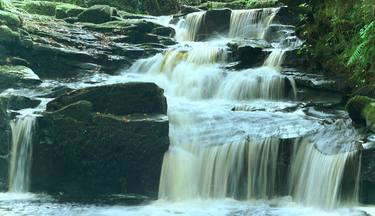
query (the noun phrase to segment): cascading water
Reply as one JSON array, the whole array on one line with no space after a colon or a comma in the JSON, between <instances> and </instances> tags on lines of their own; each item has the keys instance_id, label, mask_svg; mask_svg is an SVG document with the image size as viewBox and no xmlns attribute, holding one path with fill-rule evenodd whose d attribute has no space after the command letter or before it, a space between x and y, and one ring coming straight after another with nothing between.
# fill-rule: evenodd
<instances>
[{"instance_id":1,"label":"cascading water","mask_svg":"<svg viewBox=\"0 0 375 216\"><path fill-rule=\"evenodd\" d=\"M171 150L165 155L162 171L159 198L163 199L176 200L199 198L223 198L227 197L240 198L261 198L265 199L273 196L275 183L278 149L278 140L270 139L251 140L245 139L241 142L227 143L223 145L211 146L201 146L198 138L196 143L189 143L182 146L173 146Z\"/></svg>"},{"instance_id":2,"label":"cascading water","mask_svg":"<svg viewBox=\"0 0 375 216\"><path fill-rule=\"evenodd\" d=\"M204 16L205 12L194 12L196 13L191 13L186 16L186 19L182 19L178 22L177 27L176 37L177 41L195 41L196 39L197 34L202 23L202 20Z\"/></svg>"},{"instance_id":3,"label":"cascading water","mask_svg":"<svg viewBox=\"0 0 375 216\"><path fill-rule=\"evenodd\" d=\"M9 191L14 192L26 192L29 190L30 180L30 172L32 156L32 135L35 122L35 116L25 116L17 119L11 122L12 136L11 161L10 159L9 187Z\"/></svg>"},{"instance_id":4,"label":"cascading water","mask_svg":"<svg viewBox=\"0 0 375 216\"><path fill-rule=\"evenodd\" d=\"M244 38L263 39L264 34L268 26L272 23L273 19L277 12L279 8L266 8L264 9L242 10L233 10L231 14L230 26L229 33L229 38Z\"/></svg>"},{"instance_id":5,"label":"cascading water","mask_svg":"<svg viewBox=\"0 0 375 216\"><path fill-rule=\"evenodd\" d=\"M288 194L299 203L327 208L332 208L355 201L358 195L355 191L349 192L343 189L343 180L348 164L354 167L359 167L358 151L347 151L337 154L328 155L321 152L315 147L322 144L322 140L313 140L306 138L292 142L293 148L289 152L280 147L280 139L269 134L258 133L241 126L247 124L245 118L250 118L245 110L239 110L235 113L206 107L205 100L220 100L236 102L261 99L272 100L285 100L289 94L286 89L291 88L294 96L296 95L296 86L293 80L284 76L280 72L286 51L298 47L301 42L297 39L284 43L291 40L289 36L273 47L270 54L261 67L229 72L222 67L226 61L220 58L226 51L218 41L200 42L198 46L191 42L181 50L174 48L161 55L137 62L130 71L165 77L167 81L159 83L169 96L170 109L178 109L169 113L171 124L171 147L165 155L161 175L159 198L172 201L190 200L198 198L205 199L219 199L229 197L239 199L267 199ZM230 38L263 39L265 32L270 25L278 9L272 9L232 11L229 33ZM183 22L191 23L181 28L180 23L178 31L191 33L190 37L185 37L185 41L194 41L203 16L201 12L189 15ZM186 114L186 109L179 110L181 103L199 107L200 112ZM279 164L286 153L291 160L288 169ZM198 100L197 102L178 102L180 97ZM358 178L352 177L351 181L357 188ZM274 130L281 130L277 134L286 133L276 125ZM341 132L331 131L330 136L335 136ZM260 113L256 118L264 119ZM273 114L265 114L274 119Z\"/></svg>"},{"instance_id":6,"label":"cascading water","mask_svg":"<svg viewBox=\"0 0 375 216\"><path fill-rule=\"evenodd\" d=\"M357 139L350 125L335 122L328 126L319 118L307 115L306 110L299 108L299 101L295 101L297 89L294 80L282 74L282 66L286 52L300 45L300 40L288 36L268 43L265 51L271 51L261 67L233 70L226 67L229 61L227 43L232 40L263 40L265 32L272 24L273 19L279 9L278 8L232 11L228 38L215 39L205 42L195 42L204 17L205 12L192 13L181 19L175 28L177 42L184 42L150 58L138 60L120 76L112 77L105 81L112 83L134 81L152 81L164 88L168 101L168 114L170 122L170 148L165 154L160 178L159 201L149 206L135 207L119 210L134 215L172 215L176 214L191 215L209 215L195 210L201 210L210 205L210 215L318 215L322 212L307 213L295 204L288 206L292 201L309 206L328 208L339 207L357 202L360 163L359 154L353 140ZM12 123L13 144L12 150L10 191L27 191L30 161L32 130L35 117L22 117ZM92 214L106 215L95 207ZM287 202L275 203L281 197ZM261 199L261 204L252 201ZM238 202L231 199L249 201ZM88 85L94 81L79 85ZM116 208L114 214L120 214ZM194 200L198 200L198 208Z\"/></svg>"}]
</instances>

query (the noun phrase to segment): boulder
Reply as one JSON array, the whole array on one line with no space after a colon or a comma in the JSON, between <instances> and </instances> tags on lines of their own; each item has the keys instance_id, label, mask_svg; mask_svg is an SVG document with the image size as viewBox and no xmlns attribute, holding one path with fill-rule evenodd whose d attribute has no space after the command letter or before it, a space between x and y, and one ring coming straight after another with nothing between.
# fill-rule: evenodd
<instances>
[{"instance_id":1,"label":"boulder","mask_svg":"<svg viewBox=\"0 0 375 216\"><path fill-rule=\"evenodd\" d=\"M130 83L125 85L121 84L98 87L92 87L70 92L61 96L47 104L47 111L55 111L75 102L85 100L93 103L93 108L94 112L109 113L116 115L124 115L136 113L153 113L166 114L167 108L166 100L163 94L163 90L159 88L156 84L150 83Z\"/></svg>"},{"instance_id":2,"label":"boulder","mask_svg":"<svg viewBox=\"0 0 375 216\"><path fill-rule=\"evenodd\" d=\"M10 12L0 10L0 24L4 24L11 27L20 27L21 25L21 21L18 15L15 14Z\"/></svg>"},{"instance_id":3,"label":"boulder","mask_svg":"<svg viewBox=\"0 0 375 216\"><path fill-rule=\"evenodd\" d=\"M375 99L370 98L365 96L353 96L348 102L346 106L347 112L348 110L349 115L353 121L359 124L366 125L370 129L375 132Z\"/></svg>"},{"instance_id":4,"label":"boulder","mask_svg":"<svg viewBox=\"0 0 375 216\"><path fill-rule=\"evenodd\" d=\"M206 12L204 16L200 27L197 34L197 40L200 41L216 35L226 34L229 30L230 24L231 10L229 9L213 9L215 10L210 10Z\"/></svg>"},{"instance_id":5,"label":"boulder","mask_svg":"<svg viewBox=\"0 0 375 216\"><path fill-rule=\"evenodd\" d=\"M166 100L161 89L153 83L130 83L86 88L66 93L47 104L47 111L38 119L37 130L38 137L33 146L32 182L31 191L36 192L48 192L52 193L61 192L65 194L80 195L133 193L156 198L158 190L159 178L163 157L169 146L169 125L166 113Z\"/></svg>"},{"instance_id":6,"label":"boulder","mask_svg":"<svg viewBox=\"0 0 375 216\"><path fill-rule=\"evenodd\" d=\"M39 85L42 82L39 78L31 69L24 66L0 66L0 89L12 88L17 87L23 87Z\"/></svg>"},{"instance_id":7,"label":"boulder","mask_svg":"<svg viewBox=\"0 0 375 216\"><path fill-rule=\"evenodd\" d=\"M81 22L94 23L96 24L108 22L112 20L112 17L117 15L117 10L114 8L107 5L95 5L87 9L78 15L78 21Z\"/></svg>"},{"instance_id":8,"label":"boulder","mask_svg":"<svg viewBox=\"0 0 375 216\"><path fill-rule=\"evenodd\" d=\"M85 8L80 7L72 4L60 4L62 5L57 5L56 8L55 17L59 19L62 19L70 17L75 17L79 15L80 14L85 11Z\"/></svg>"},{"instance_id":9,"label":"boulder","mask_svg":"<svg viewBox=\"0 0 375 216\"><path fill-rule=\"evenodd\" d=\"M11 43L10 44L14 43L18 41L20 36L19 36L18 32L14 31L7 26L5 25L0 25L0 44L3 43L7 44Z\"/></svg>"}]
</instances>

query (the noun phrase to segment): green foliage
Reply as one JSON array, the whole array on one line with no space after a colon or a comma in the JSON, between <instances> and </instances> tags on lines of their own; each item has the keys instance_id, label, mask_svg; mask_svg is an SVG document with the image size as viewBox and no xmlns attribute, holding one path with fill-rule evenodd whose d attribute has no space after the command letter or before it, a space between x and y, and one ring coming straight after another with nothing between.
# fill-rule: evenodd
<instances>
[{"instance_id":1,"label":"green foliage","mask_svg":"<svg viewBox=\"0 0 375 216\"><path fill-rule=\"evenodd\" d=\"M374 64L375 46L375 31L374 14L375 8L374 0L308 0L303 3L295 6L295 10L300 12L301 16L301 24L298 28L299 35L307 41L309 45L307 46L305 51L311 55L321 67L337 74L350 78L354 86L361 86L375 82Z\"/></svg>"}]
</instances>

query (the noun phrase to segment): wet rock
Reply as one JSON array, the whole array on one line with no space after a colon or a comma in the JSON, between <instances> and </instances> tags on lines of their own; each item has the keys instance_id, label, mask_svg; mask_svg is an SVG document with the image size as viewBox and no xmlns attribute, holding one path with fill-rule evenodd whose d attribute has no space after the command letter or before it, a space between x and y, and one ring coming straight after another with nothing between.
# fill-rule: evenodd
<instances>
[{"instance_id":1,"label":"wet rock","mask_svg":"<svg viewBox=\"0 0 375 216\"><path fill-rule=\"evenodd\" d=\"M125 115L135 113L157 113L166 114L167 107L165 99L163 95L163 90L159 88L156 84L150 83L130 83L128 84L121 84L97 87L92 87L71 92L61 96L50 102L47 106L47 111L57 110L74 102L83 100L90 101L93 105L93 109L95 112L110 113L117 115Z\"/></svg>"},{"instance_id":2,"label":"wet rock","mask_svg":"<svg viewBox=\"0 0 375 216\"><path fill-rule=\"evenodd\" d=\"M13 88L18 87L33 86L38 85L42 82L41 81L37 75L29 68L22 66L0 66L0 89Z\"/></svg>"},{"instance_id":3,"label":"wet rock","mask_svg":"<svg viewBox=\"0 0 375 216\"><path fill-rule=\"evenodd\" d=\"M289 25L271 24L266 30L264 34L264 39L269 42L279 42L283 39L291 35L292 34L294 34L295 28L294 26Z\"/></svg>"},{"instance_id":4,"label":"wet rock","mask_svg":"<svg viewBox=\"0 0 375 216\"><path fill-rule=\"evenodd\" d=\"M81 22L95 23L96 24L108 22L112 20L112 17L117 15L117 10L114 8L107 5L95 5L87 9L78 15L78 21Z\"/></svg>"},{"instance_id":5,"label":"wet rock","mask_svg":"<svg viewBox=\"0 0 375 216\"><path fill-rule=\"evenodd\" d=\"M239 63L234 67L237 69L261 66L265 60L268 54L269 53L262 50L264 49L253 44L230 44L229 47L231 51L231 57L233 61L237 61Z\"/></svg>"},{"instance_id":6,"label":"wet rock","mask_svg":"<svg viewBox=\"0 0 375 216\"><path fill-rule=\"evenodd\" d=\"M39 120L37 125L38 141L33 145L32 191L37 192L43 191L52 193L61 192L65 194L76 194L80 195L132 193L150 196L155 198L158 190L159 178L163 156L169 145L168 131L169 125L166 113L166 100L161 89L152 83L130 83L95 87L78 90L62 95L48 104L47 110Z\"/></svg>"},{"instance_id":7,"label":"wet rock","mask_svg":"<svg viewBox=\"0 0 375 216\"><path fill-rule=\"evenodd\" d=\"M217 35L225 34L229 31L230 23L231 10L229 9L217 9L213 10L210 10L206 12L203 18L201 26L197 34L197 40L200 41L204 40L210 37Z\"/></svg>"},{"instance_id":8,"label":"wet rock","mask_svg":"<svg viewBox=\"0 0 375 216\"><path fill-rule=\"evenodd\" d=\"M299 86L319 90L333 92L341 93L345 93L349 92L351 88L349 84L344 77L334 77L327 74L307 72L302 70L290 68L285 68L282 73L294 79L298 87Z\"/></svg>"},{"instance_id":9,"label":"wet rock","mask_svg":"<svg viewBox=\"0 0 375 216\"><path fill-rule=\"evenodd\" d=\"M364 204L374 204L375 202L375 150L374 145L372 142L372 147L364 149L362 152L361 163L360 185L360 199L359 201Z\"/></svg>"},{"instance_id":10,"label":"wet rock","mask_svg":"<svg viewBox=\"0 0 375 216\"><path fill-rule=\"evenodd\" d=\"M33 108L37 107L40 103L40 101L35 99L32 99L27 97L14 95L9 95L11 96L0 96L0 103L3 108L10 110L19 110L29 108Z\"/></svg>"},{"instance_id":11,"label":"wet rock","mask_svg":"<svg viewBox=\"0 0 375 216\"><path fill-rule=\"evenodd\" d=\"M20 35L5 26L4 27L7 37L0 38L0 44L3 44L6 53L0 54L0 62L4 62L4 64L10 64L10 57L14 56L20 59L25 59L30 67L42 78L64 78L87 74L91 74L99 72L114 74L118 69L129 66L134 61L140 58L149 56L158 52L165 48L160 46L175 44L173 39L169 37L152 34L153 30L159 28L156 32L161 34L167 32L167 29L162 30L160 25L150 22L142 20L129 20L113 21L100 24L88 23L81 23L69 24L61 20L57 20L51 17L44 18L40 20L35 17L30 20L26 20ZM0 28L0 36L2 33L2 25Z\"/></svg>"},{"instance_id":12,"label":"wet rock","mask_svg":"<svg viewBox=\"0 0 375 216\"><path fill-rule=\"evenodd\" d=\"M346 108L349 114L353 121L359 124L365 125L371 130L375 132L375 99L370 98L365 96L355 96L349 100L346 106Z\"/></svg>"}]
</instances>

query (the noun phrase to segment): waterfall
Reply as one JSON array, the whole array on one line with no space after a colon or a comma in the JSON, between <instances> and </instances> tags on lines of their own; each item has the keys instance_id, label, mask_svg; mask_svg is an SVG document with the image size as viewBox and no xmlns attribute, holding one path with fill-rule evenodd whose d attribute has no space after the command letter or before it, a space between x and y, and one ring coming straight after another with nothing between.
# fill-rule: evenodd
<instances>
[{"instance_id":1,"label":"waterfall","mask_svg":"<svg viewBox=\"0 0 375 216\"><path fill-rule=\"evenodd\" d=\"M195 41L196 39L197 34L201 26L202 22L205 13L204 11L202 12L197 12L191 13L186 16L186 19L182 19L178 22L177 26L176 37L177 41Z\"/></svg>"},{"instance_id":2,"label":"waterfall","mask_svg":"<svg viewBox=\"0 0 375 216\"><path fill-rule=\"evenodd\" d=\"M229 35L230 38L247 38L262 39L265 32L267 28L271 23L279 8L269 8L267 9L263 9L241 10L233 10L231 14L230 26Z\"/></svg>"},{"instance_id":3,"label":"waterfall","mask_svg":"<svg viewBox=\"0 0 375 216\"><path fill-rule=\"evenodd\" d=\"M276 68L280 68L283 63L284 59L285 50L278 49L274 49L267 58L264 63L264 66L267 66Z\"/></svg>"},{"instance_id":4,"label":"waterfall","mask_svg":"<svg viewBox=\"0 0 375 216\"><path fill-rule=\"evenodd\" d=\"M29 190L30 180L30 172L32 156L32 135L35 122L35 116L24 116L26 117L21 117L16 120L11 122L12 138L11 158L10 162L9 185L9 191L14 192L26 192Z\"/></svg>"},{"instance_id":5,"label":"waterfall","mask_svg":"<svg viewBox=\"0 0 375 216\"><path fill-rule=\"evenodd\" d=\"M351 163L358 164L358 151L346 152L330 155L326 155L319 152L310 142L308 138L304 139L295 146L294 153L294 157L292 161L290 177L290 193L296 201L303 203L310 206L316 206L328 208L334 208L346 203L350 204L357 203L358 195L358 184L359 172L358 165L354 165L351 171L355 174L345 178L352 177L350 186L355 188L344 197L345 192L343 187L344 175L345 171Z\"/></svg>"},{"instance_id":6,"label":"waterfall","mask_svg":"<svg viewBox=\"0 0 375 216\"><path fill-rule=\"evenodd\" d=\"M256 99L257 98L279 100L285 98L288 94L286 88L289 83L289 79L288 79L272 68L264 67L259 67L261 68L249 69L238 72L229 77L223 82L219 88L218 95L219 98L224 98L240 100ZM295 86L291 84L293 92L296 92Z\"/></svg>"},{"instance_id":7,"label":"waterfall","mask_svg":"<svg viewBox=\"0 0 375 216\"><path fill-rule=\"evenodd\" d=\"M254 140L246 139L240 142L236 142L215 146L200 146L199 143L192 143L182 147L178 146L173 146L165 156L161 176L161 180L159 192L159 198L171 200L180 200L196 198L223 198L228 197L253 199L254 198L271 198L274 194L277 160L279 140L269 139Z\"/></svg>"}]
</instances>

